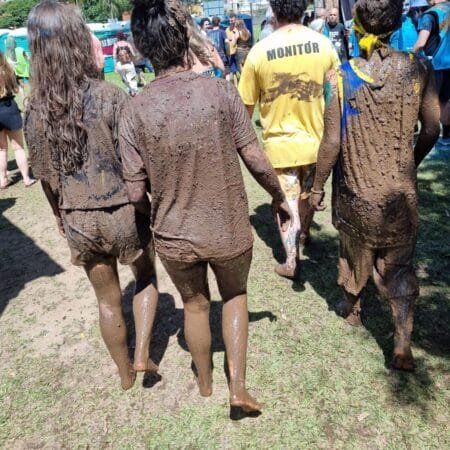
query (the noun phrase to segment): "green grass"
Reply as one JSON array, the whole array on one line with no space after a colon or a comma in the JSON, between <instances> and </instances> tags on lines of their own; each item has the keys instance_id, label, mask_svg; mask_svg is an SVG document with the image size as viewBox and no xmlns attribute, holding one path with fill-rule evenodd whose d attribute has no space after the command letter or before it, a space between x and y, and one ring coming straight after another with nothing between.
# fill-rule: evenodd
<instances>
[{"instance_id":1,"label":"green grass","mask_svg":"<svg viewBox=\"0 0 450 450\"><path fill-rule=\"evenodd\" d=\"M450 253L449 222L450 168L447 161L427 160L419 170L421 226L416 258L422 293L416 307L413 349L419 367L410 375L389 370L392 346L392 327L389 310L370 284L363 297L364 328L348 328L331 310L341 295L336 285L337 235L330 222L330 208L316 216L312 235L313 243L303 256L300 282L294 283L277 277L273 272L274 260L282 255L280 242L271 218L268 197L246 172L245 177L255 235L255 253L249 283L250 337L248 365L248 384L250 389L266 406L260 417L231 422L228 416L226 382L223 372L223 349L220 339L220 303L214 298L212 324L215 338L214 371L215 393L209 400L198 397L195 389L189 390L190 360L181 334L170 342L161 364L162 380L149 390L138 386L126 393L121 392L96 325L83 330L82 320L67 325L67 346L85 341L91 350L62 361L56 355L43 357L26 350L26 335L14 326L15 315L20 319L29 302L38 300L18 294L0 317L0 406L0 448L178 448L373 449L444 449L450 447L450 330L449 269ZM16 228L33 235L33 221L48 221L50 231L54 225L39 190L32 191L32 201L25 203L20 198L23 193L17 189L13 194L18 203L7 210L7 219L0 218L0 233L22 245ZM167 296L161 300L155 341L164 340L163 336L178 319L179 310L172 309ZM38 286L45 304L45 294L51 280L28 282L29 287ZM93 296L84 280L79 292ZM96 315L95 306L78 314ZM34 218L29 222L23 213L25 206ZM62 298L71 307L76 308L76 302ZM54 284L64 297L66 288ZM75 268L69 268L71 276L78 276ZM121 84L116 75L107 78ZM1 193L0 206L6 194Z\"/></svg>"}]
</instances>

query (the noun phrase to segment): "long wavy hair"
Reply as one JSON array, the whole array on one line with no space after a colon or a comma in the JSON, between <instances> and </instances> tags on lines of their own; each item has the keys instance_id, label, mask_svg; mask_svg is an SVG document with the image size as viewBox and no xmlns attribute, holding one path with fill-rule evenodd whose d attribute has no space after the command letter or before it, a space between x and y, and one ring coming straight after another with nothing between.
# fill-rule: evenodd
<instances>
[{"instance_id":1,"label":"long wavy hair","mask_svg":"<svg viewBox=\"0 0 450 450\"><path fill-rule=\"evenodd\" d=\"M187 28L188 12L179 0L131 0L134 6L131 17L131 27L133 34L134 42L141 54L150 59L157 73L176 66L182 66L188 63L189 39Z\"/></svg>"},{"instance_id":2,"label":"long wavy hair","mask_svg":"<svg viewBox=\"0 0 450 450\"><path fill-rule=\"evenodd\" d=\"M240 20L236 20L236 28L239 32L242 40L247 41L251 38L251 35L249 31L246 26L245 22L243 20L239 19Z\"/></svg>"},{"instance_id":3,"label":"long wavy hair","mask_svg":"<svg viewBox=\"0 0 450 450\"><path fill-rule=\"evenodd\" d=\"M62 171L66 174L72 174L80 169L87 158L87 134L83 121L83 100L90 79L97 78L98 74L94 61L91 36L78 8L52 0L45 0L33 8L29 15L27 25L30 49L32 54L31 61L31 91L27 108L33 111L35 119L43 124L45 133L51 149L52 164L58 171Z\"/></svg>"},{"instance_id":4,"label":"long wavy hair","mask_svg":"<svg viewBox=\"0 0 450 450\"><path fill-rule=\"evenodd\" d=\"M15 73L12 67L8 63L4 54L0 51L0 98L8 97L14 94L18 89L18 85Z\"/></svg>"}]
</instances>

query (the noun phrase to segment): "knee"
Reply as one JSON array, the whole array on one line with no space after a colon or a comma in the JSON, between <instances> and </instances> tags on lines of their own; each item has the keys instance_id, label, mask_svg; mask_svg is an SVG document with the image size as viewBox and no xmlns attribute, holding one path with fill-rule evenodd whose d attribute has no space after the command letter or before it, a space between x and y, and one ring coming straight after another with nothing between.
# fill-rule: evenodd
<instances>
[{"instance_id":1,"label":"knee","mask_svg":"<svg viewBox=\"0 0 450 450\"><path fill-rule=\"evenodd\" d=\"M210 303L208 299L202 295L197 295L189 298L183 297L183 301L185 310L190 313L205 313L205 312L209 313L210 307Z\"/></svg>"},{"instance_id":2,"label":"knee","mask_svg":"<svg viewBox=\"0 0 450 450\"><path fill-rule=\"evenodd\" d=\"M374 277L375 284L381 295L389 299L402 298L407 298L411 297L415 299L419 293L419 288L417 278L413 268L408 268L390 276L389 275L383 278L380 276Z\"/></svg>"}]
</instances>

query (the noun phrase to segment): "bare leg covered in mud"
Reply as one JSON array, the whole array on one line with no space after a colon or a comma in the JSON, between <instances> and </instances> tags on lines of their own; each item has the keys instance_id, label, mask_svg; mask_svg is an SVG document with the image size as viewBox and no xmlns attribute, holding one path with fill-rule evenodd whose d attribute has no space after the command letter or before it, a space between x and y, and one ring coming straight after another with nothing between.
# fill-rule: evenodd
<instances>
[{"instance_id":1,"label":"bare leg covered in mud","mask_svg":"<svg viewBox=\"0 0 450 450\"><path fill-rule=\"evenodd\" d=\"M226 301L223 307L223 316L222 329L225 346L230 377L229 383L230 393L230 406L242 408L243 412L250 413L262 410L262 405L255 400L248 392L245 385L247 352L248 332L248 320L247 295L243 294Z\"/></svg>"},{"instance_id":2,"label":"bare leg covered in mud","mask_svg":"<svg viewBox=\"0 0 450 450\"><path fill-rule=\"evenodd\" d=\"M155 267L147 249L142 256L135 261L131 266L133 272L136 280L135 294L133 300L133 312L136 334L136 343L133 368L138 372L158 372L158 366L150 359L149 354L151 336L158 300L158 294Z\"/></svg>"},{"instance_id":3,"label":"bare leg covered in mud","mask_svg":"<svg viewBox=\"0 0 450 450\"><path fill-rule=\"evenodd\" d=\"M292 220L289 227L287 229L283 227L279 220L277 220L277 224L282 242L286 255L286 260L283 264L279 264L275 267L275 271L278 275L289 278L294 278L296 275L296 271L299 260L299 247L301 227L299 208L299 198L290 199L288 196L287 201L292 213Z\"/></svg>"},{"instance_id":4,"label":"bare leg covered in mud","mask_svg":"<svg viewBox=\"0 0 450 450\"><path fill-rule=\"evenodd\" d=\"M415 366L414 360L411 349L411 337L413 326L413 319L414 307L416 296L407 296L405 297L390 298L389 301L391 307L395 329L394 340L393 365L394 368L400 370L410 371L414 370Z\"/></svg>"},{"instance_id":5,"label":"bare leg covered in mud","mask_svg":"<svg viewBox=\"0 0 450 450\"><path fill-rule=\"evenodd\" d=\"M122 310L122 297L115 258L108 262L98 263L89 265L85 267L86 272L95 292L98 301L99 309L99 317L101 333L104 341L112 358L118 367L121 380L121 385L124 390L130 389L133 385L135 381L136 375L128 355L127 338L127 332Z\"/></svg>"},{"instance_id":6,"label":"bare leg covered in mud","mask_svg":"<svg viewBox=\"0 0 450 450\"><path fill-rule=\"evenodd\" d=\"M205 295L200 294L184 301L185 325L185 338L195 366L196 372L196 379L199 389L200 396L207 397L212 395L212 378L211 355L211 334L209 321L210 301Z\"/></svg>"}]
</instances>

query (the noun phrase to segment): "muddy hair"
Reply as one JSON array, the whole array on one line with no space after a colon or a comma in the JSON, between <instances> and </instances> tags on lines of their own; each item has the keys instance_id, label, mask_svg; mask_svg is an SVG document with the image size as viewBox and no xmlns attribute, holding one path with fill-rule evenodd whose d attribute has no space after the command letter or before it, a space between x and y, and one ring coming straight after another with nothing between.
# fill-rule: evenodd
<instances>
[{"instance_id":1,"label":"muddy hair","mask_svg":"<svg viewBox=\"0 0 450 450\"><path fill-rule=\"evenodd\" d=\"M301 19L307 6L307 0L270 0L270 5L275 16L278 22L299 23L301 22Z\"/></svg>"},{"instance_id":2,"label":"muddy hair","mask_svg":"<svg viewBox=\"0 0 450 450\"><path fill-rule=\"evenodd\" d=\"M189 51L193 53L198 59L201 63L206 64L212 65L213 52L212 51L211 45L208 40L200 31L197 26L194 22L190 16L187 21L187 25L189 41Z\"/></svg>"},{"instance_id":3,"label":"muddy hair","mask_svg":"<svg viewBox=\"0 0 450 450\"><path fill-rule=\"evenodd\" d=\"M31 91L27 107L28 111L33 110L34 118L42 124L51 149L52 164L58 171L62 171L66 174L72 174L80 169L87 158L87 133L83 123L83 99L90 79L99 77L93 55L91 35L81 16L80 11L76 7L51 0L45 0L33 8L29 15L27 25L30 49L32 54L31 61Z\"/></svg>"},{"instance_id":4,"label":"muddy hair","mask_svg":"<svg viewBox=\"0 0 450 450\"><path fill-rule=\"evenodd\" d=\"M389 33L400 27L403 10L403 0L359 0L355 5L355 11L361 24L368 33L379 35Z\"/></svg>"},{"instance_id":5,"label":"muddy hair","mask_svg":"<svg viewBox=\"0 0 450 450\"><path fill-rule=\"evenodd\" d=\"M134 42L141 54L150 59L156 73L166 70L172 67L185 65L189 49L189 40L187 26L187 19L189 15L184 6L177 0L131 0L134 6L131 17L131 27L133 34Z\"/></svg>"},{"instance_id":6,"label":"muddy hair","mask_svg":"<svg viewBox=\"0 0 450 450\"><path fill-rule=\"evenodd\" d=\"M8 97L12 95L18 91L18 85L16 76L14 71L7 61L5 55L0 51L0 98Z\"/></svg>"}]
</instances>

